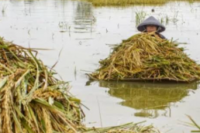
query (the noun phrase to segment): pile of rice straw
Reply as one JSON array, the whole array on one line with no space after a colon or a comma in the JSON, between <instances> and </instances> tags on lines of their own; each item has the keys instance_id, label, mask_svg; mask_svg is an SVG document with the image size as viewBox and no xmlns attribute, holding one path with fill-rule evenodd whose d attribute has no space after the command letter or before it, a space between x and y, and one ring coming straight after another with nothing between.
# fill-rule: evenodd
<instances>
[{"instance_id":1,"label":"pile of rice straw","mask_svg":"<svg viewBox=\"0 0 200 133\"><path fill-rule=\"evenodd\" d=\"M191 59L184 53L184 49L179 47L177 43L172 41L166 40L159 37L154 33L142 33L133 36L127 40L123 41L119 46L115 47L113 51L109 57L105 59L100 61L100 68L95 72L89 75L91 79L96 80L115 80L142 81L146 80L155 81L162 81L166 80L168 81L187 82L191 82L200 79L200 66L196 62Z\"/></svg>"}]
</instances>

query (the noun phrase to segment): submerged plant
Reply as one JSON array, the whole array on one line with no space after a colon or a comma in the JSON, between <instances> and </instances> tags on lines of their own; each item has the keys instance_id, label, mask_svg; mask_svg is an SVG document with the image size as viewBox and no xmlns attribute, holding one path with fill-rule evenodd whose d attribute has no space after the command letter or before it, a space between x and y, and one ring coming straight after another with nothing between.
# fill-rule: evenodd
<instances>
[{"instance_id":1,"label":"submerged plant","mask_svg":"<svg viewBox=\"0 0 200 133\"><path fill-rule=\"evenodd\" d=\"M7 6L3 6L2 9L2 14L4 15L6 11Z\"/></svg>"}]
</instances>

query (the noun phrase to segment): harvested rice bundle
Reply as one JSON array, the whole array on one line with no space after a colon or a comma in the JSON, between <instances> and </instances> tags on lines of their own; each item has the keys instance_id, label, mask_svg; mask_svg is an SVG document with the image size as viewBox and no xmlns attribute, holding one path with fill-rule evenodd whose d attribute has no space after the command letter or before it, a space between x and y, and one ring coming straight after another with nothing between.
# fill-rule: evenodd
<instances>
[{"instance_id":1,"label":"harvested rice bundle","mask_svg":"<svg viewBox=\"0 0 200 133\"><path fill-rule=\"evenodd\" d=\"M91 79L98 80L141 80L139 81L148 80L165 80L185 82L189 82L200 79L200 66L197 64L185 54L183 48L179 48L177 43L175 42L159 38L156 34L152 33L151 34L147 33L143 33L135 35L127 40L123 41L119 46L115 47L112 53L109 57L105 59L100 61L100 68L95 72L89 75Z\"/></svg>"},{"instance_id":2,"label":"harvested rice bundle","mask_svg":"<svg viewBox=\"0 0 200 133\"><path fill-rule=\"evenodd\" d=\"M0 105L0 132L3 133L53 133L57 132L64 133L74 133L78 131L81 126L81 120L83 116L82 111L80 107L80 100L73 97L69 94L68 90L69 86L67 82L60 81L53 77L53 72L48 70L46 66L40 60L36 59L37 52L32 49L27 49L4 41L3 38L0 38Z\"/></svg>"}]
</instances>

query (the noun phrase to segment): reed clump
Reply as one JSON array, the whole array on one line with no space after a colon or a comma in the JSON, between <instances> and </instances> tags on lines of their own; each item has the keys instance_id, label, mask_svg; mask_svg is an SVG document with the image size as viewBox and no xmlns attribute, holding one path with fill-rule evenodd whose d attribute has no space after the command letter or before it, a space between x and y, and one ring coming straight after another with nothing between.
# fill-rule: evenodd
<instances>
[{"instance_id":1,"label":"reed clump","mask_svg":"<svg viewBox=\"0 0 200 133\"><path fill-rule=\"evenodd\" d=\"M69 86L68 82L60 81L54 77L55 72L44 65L42 61L36 58L37 53L34 49L26 48L19 46L9 42L5 42L3 38L0 38L0 106L0 133L101 133L109 133L111 129L112 132L120 130L125 133L124 129L125 130L130 131L138 131L138 133L151 133L155 129L151 126L144 127L137 124L129 123L131 124L122 125L118 127L113 127L97 129L93 128L91 129L85 127L82 123L83 117L84 119L84 114L81 108L81 104L80 100L72 96L69 92Z\"/></svg>"},{"instance_id":2,"label":"reed clump","mask_svg":"<svg viewBox=\"0 0 200 133\"><path fill-rule=\"evenodd\" d=\"M166 2L181 1L186 1L191 3L199 0L87 0L87 1L92 3L95 6L120 6L135 5L160 5L168 3Z\"/></svg>"},{"instance_id":3,"label":"reed clump","mask_svg":"<svg viewBox=\"0 0 200 133\"><path fill-rule=\"evenodd\" d=\"M186 82L191 82L200 79L200 66L196 62L191 59L184 53L184 49L179 47L177 43L173 41L166 40L159 37L154 33L142 33L133 36L128 39L122 42L119 46L115 47L113 51L109 57L105 59L100 61L100 68L95 72L89 75L91 79L96 80L116 80L141 81L145 80L156 81L161 81L165 80L169 81Z\"/></svg>"}]
</instances>

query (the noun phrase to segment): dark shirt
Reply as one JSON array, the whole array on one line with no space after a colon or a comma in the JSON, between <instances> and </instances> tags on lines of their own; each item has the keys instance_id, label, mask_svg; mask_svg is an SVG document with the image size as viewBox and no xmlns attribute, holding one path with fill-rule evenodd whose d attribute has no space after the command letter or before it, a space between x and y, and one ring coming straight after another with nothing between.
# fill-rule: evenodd
<instances>
[{"instance_id":1,"label":"dark shirt","mask_svg":"<svg viewBox=\"0 0 200 133\"><path fill-rule=\"evenodd\" d=\"M161 38L164 39L168 40L167 39L164 35L163 35L159 33L156 34Z\"/></svg>"}]
</instances>

